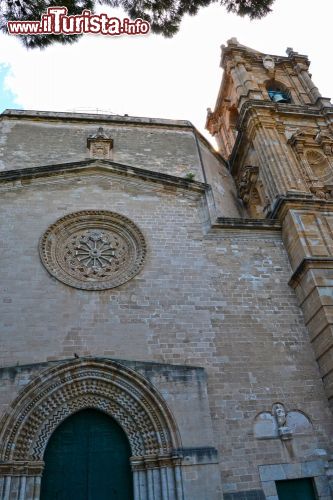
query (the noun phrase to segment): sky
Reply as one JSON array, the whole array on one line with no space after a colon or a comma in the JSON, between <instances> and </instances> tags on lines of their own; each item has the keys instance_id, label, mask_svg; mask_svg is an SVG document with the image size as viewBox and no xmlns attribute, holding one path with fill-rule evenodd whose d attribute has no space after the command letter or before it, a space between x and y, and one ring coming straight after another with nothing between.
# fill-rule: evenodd
<instances>
[{"instance_id":1,"label":"sky","mask_svg":"<svg viewBox=\"0 0 333 500\"><path fill-rule=\"evenodd\" d=\"M195 17L187 17L183 20L179 33L170 40L154 34L136 36L106 37L99 35L86 35L77 43L69 46L54 45L43 50L38 49L28 50L20 43L18 36L0 35L0 112L7 108L61 111L89 111L104 110L109 113L138 116L189 120L209 139L208 132L204 130L207 108L214 107L222 76L220 65L220 46L232 37L236 37L240 43L266 53L285 55L286 47L291 47L297 52L308 55L312 63L310 69L313 79L324 97L333 97L332 72L332 32L333 0L276 0L273 6L273 12L263 19L254 21L227 13L225 9L217 4L204 8ZM122 11L101 6L99 10L122 18L126 16Z\"/></svg>"}]
</instances>

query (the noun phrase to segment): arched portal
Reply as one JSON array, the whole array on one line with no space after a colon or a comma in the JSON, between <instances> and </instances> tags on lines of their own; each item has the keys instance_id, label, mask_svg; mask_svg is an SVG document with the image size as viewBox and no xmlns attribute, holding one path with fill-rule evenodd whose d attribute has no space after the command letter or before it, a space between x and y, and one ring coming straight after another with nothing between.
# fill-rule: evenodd
<instances>
[{"instance_id":1,"label":"arched portal","mask_svg":"<svg viewBox=\"0 0 333 500\"><path fill-rule=\"evenodd\" d=\"M134 500L183 500L183 491L180 464L181 459L176 451L182 447L175 421L163 398L148 380L135 371L120 363L106 359L87 359L83 358L60 363L43 371L23 389L0 423L0 481L3 485L3 492L1 500L40 500L40 484L44 466L44 455L48 444L57 428L67 419L78 412L89 409L102 412L116 421L123 430L129 443L131 454L130 462L132 471Z\"/></svg>"},{"instance_id":2,"label":"arched portal","mask_svg":"<svg viewBox=\"0 0 333 500\"><path fill-rule=\"evenodd\" d=\"M114 419L99 411L90 409L86 409L76 413L65 420L54 432L48 442L44 456L45 465L41 485L41 500L65 500L71 498L77 500L111 500L133 500L132 476L130 464L131 453L129 443L124 432Z\"/></svg>"}]
</instances>

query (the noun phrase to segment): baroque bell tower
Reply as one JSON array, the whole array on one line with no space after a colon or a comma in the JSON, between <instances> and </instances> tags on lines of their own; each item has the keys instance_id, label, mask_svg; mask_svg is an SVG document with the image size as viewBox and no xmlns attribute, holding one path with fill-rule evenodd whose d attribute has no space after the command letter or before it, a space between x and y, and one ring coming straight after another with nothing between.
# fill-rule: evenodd
<instances>
[{"instance_id":1,"label":"baroque bell tower","mask_svg":"<svg viewBox=\"0 0 333 500\"><path fill-rule=\"evenodd\" d=\"M312 344L330 404L333 410L333 107L329 99L322 97L311 77L308 58L288 47L286 56L265 54L242 45L233 37L222 49L221 66L225 71L214 111L208 110L206 127L216 139L221 155L227 160L247 217L253 219L280 219L283 239L291 263L292 273L289 283L295 290L302 308Z\"/></svg>"}]
</instances>

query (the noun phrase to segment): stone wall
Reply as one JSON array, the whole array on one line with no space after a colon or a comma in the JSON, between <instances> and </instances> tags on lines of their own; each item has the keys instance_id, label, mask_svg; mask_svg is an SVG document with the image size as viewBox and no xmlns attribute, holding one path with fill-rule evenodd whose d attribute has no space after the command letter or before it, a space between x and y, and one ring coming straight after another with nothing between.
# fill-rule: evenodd
<instances>
[{"instance_id":1,"label":"stone wall","mask_svg":"<svg viewBox=\"0 0 333 500\"><path fill-rule=\"evenodd\" d=\"M177 426L173 431L181 436L181 440L173 450L171 458L164 456L164 466L177 456L182 470L183 483L181 488L186 498L201 499L205 497L216 500L221 499L221 481L218 465L218 458L214 440L207 394L207 379L204 369L195 367L123 360L119 360L116 366L121 366L124 374L128 368L130 375L142 376L147 383L151 383L159 397L163 396L163 401L171 411ZM55 375L47 392L51 395L60 378L57 374L57 370L71 371L73 381L78 370L84 373L85 365L87 374L100 372L108 363L108 369L113 369L109 358L96 357L65 360L64 362L50 362L4 368L0 369L1 395L2 407L2 414L11 414L16 405L8 405L25 390L31 400L38 406L37 398L40 391L33 386L46 382L53 370ZM2 499L21 498L28 500L39 498L38 493L33 494L28 489L37 485L39 490L40 478L33 478L37 464L42 470L43 465L41 460L37 461L34 455L35 460L30 462L30 471L27 462L14 460L10 466L0 463L0 495ZM69 378L64 377L66 388L62 393L60 407L56 409L57 397L53 397L44 427L44 433L48 434L64 408L73 405L78 400L77 391L73 390L72 400L69 396L68 385ZM154 499L160 498L159 472L155 464L148 470L153 471ZM98 381L97 377L92 385L95 389L95 396L86 391L85 398L98 399ZM135 456L133 460L136 464L134 473L143 472L139 464L141 457ZM184 497L168 492L162 497L172 500ZM0 451L3 454L3 442L6 442L7 434L3 433ZM146 461L157 462L155 456L146 455ZM118 414L116 419L123 428L126 424ZM30 437L34 437L33 426L29 424ZM22 439L15 442L16 448L22 447ZM15 471L9 485L10 469ZM201 425L200 436L197 431L198 420ZM6 466L5 481L1 477ZM126 403L127 398L123 397L122 404ZM135 498L147 498L144 494ZM25 424L29 419L29 414L25 418ZM135 444L140 440L136 435ZM17 448L13 454L20 453ZM136 410L132 404L132 413ZM42 402L44 409L47 402ZM86 378L86 388L89 385Z\"/></svg>"},{"instance_id":2,"label":"stone wall","mask_svg":"<svg viewBox=\"0 0 333 500\"><path fill-rule=\"evenodd\" d=\"M71 173L4 183L1 195L1 227L5 229L2 242L1 311L2 333L1 366L8 366L55 361L80 355L203 367L207 374L210 412L213 423L214 443L219 452L223 491L233 499L235 493L261 490L258 465L311 460L328 449L332 434L332 419L318 369L294 292L288 285L291 272L278 225L269 229L259 225L236 227L216 224L207 231L207 204L204 191L187 186L170 186L161 181L152 181L99 171L83 174ZM117 288L97 292L75 289L50 276L41 263L38 252L38 242L44 231L60 217L81 210L108 210L126 216L138 226L146 240L147 254L143 269L131 280ZM312 423L313 433L295 436L288 445L278 438L256 440L253 430L254 418L261 412L269 412L275 402L281 402L286 409L304 412ZM192 434L188 447L205 446L200 437L206 432L206 424L199 418L189 430ZM185 401L183 414L175 414L183 427L193 408ZM193 481L193 493L198 472L191 471L186 481ZM10 398L7 393L0 401L7 406ZM158 386L158 378L152 381Z\"/></svg>"},{"instance_id":3,"label":"stone wall","mask_svg":"<svg viewBox=\"0 0 333 500\"><path fill-rule=\"evenodd\" d=\"M91 156L87 148L87 137L96 134L98 127L102 126L105 134L113 139L113 146L110 159L119 163L182 177L192 171L196 176L196 180L203 181L199 155L192 125L188 122L175 122L169 121L171 125L165 124L163 120L154 120L151 124L147 118L133 123L129 119L115 120L105 120L97 118L95 122L84 120L64 120L65 113L54 114L48 113L44 119L36 114L31 116L9 118L2 114L1 129L1 170L6 170L56 164L83 160Z\"/></svg>"}]
</instances>

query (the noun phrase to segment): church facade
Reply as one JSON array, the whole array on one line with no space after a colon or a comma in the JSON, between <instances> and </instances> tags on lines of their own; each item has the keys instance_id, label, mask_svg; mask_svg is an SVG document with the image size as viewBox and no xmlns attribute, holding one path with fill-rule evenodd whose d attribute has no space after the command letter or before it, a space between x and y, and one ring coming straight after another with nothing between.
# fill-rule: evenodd
<instances>
[{"instance_id":1,"label":"church facade","mask_svg":"<svg viewBox=\"0 0 333 500\"><path fill-rule=\"evenodd\" d=\"M223 78L214 111L209 109L206 126L219 145L218 153L189 122L124 116L7 110L0 115L1 293L0 498L4 500L105 500L286 500L292 498L331 500L333 493L333 327L333 107L311 81L308 58L288 48L286 57L260 53L232 39L222 49Z\"/></svg>"}]
</instances>

